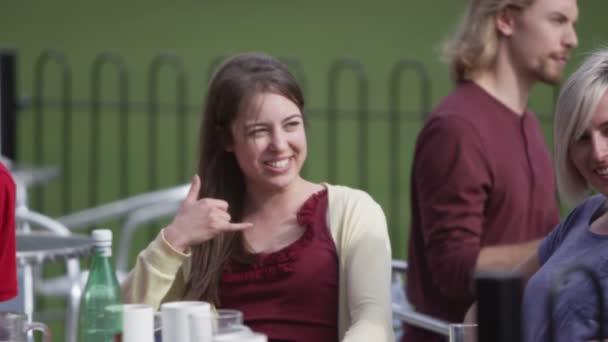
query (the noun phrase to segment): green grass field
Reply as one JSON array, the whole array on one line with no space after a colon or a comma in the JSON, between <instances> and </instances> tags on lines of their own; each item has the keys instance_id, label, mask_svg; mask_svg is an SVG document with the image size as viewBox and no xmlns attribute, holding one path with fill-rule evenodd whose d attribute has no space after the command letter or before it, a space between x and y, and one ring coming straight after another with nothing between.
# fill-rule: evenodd
<instances>
[{"instance_id":1,"label":"green grass field","mask_svg":"<svg viewBox=\"0 0 608 342\"><path fill-rule=\"evenodd\" d=\"M113 51L123 57L128 71L130 101L144 104L148 101L147 71L152 60L158 53L169 52L182 59L187 72L189 89L186 141L187 172L179 174L176 167L177 153L174 110L163 111L159 122L162 132L150 133L145 111L132 109L128 121L130 133L128 148L129 170L127 194L136 194L149 189L148 140L151 134L158 142L157 164L158 188L187 181L194 171L199 113L210 67L218 57L244 51L261 51L281 57L292 57L300 62L306 83L307 107L310 111L308 177L317 181L327 181L327 143L328 71L335 60L349 56L361 62L368 76L370 121L369 126L369 191L384 208L389 219L398 214L400 224L390 226L394 257L405 258L409 212L409 175L413 146L420 124L419 86L409 72L404 79L401 110L406 113L400 126L401 146L400 208L398 213L391 212L389 200L389 143L388 136L389 80L391 68L403 57L421 61L428 71L432 89L431 102L435 103L452 88L446 68L438 59L439 44L454 29L465 1L426 0L332 1L287 2L274 0L250 1L179 0L171 3L155 0L145 2L109 0L102 3L59 0L50 2L0 2L0 48L13 48L18 52L18 94L25 99L35 97L34 64L39 55L47 49L62 51L70 61L74 99L85 103L73 108L71 160L67 170L70 179L61 178L42 187L45 193L32 192L32 202L52 216L62 215L63 181L71 184L71 210L88 208L90 163L93 158L99 162L99 202L116 200L124 190L120 188L118 157L125 147L120 145L116 132L119 115L113 110L101 111L101 148L92 155L89 150L90 109L86 105L91 97L91 64L101 51ZM339 100L338 170L336 183L358 186L358 134L353 112L357 109L356 80L350 73L341 77ZM578 65L586 52L607 44L608 38L604 15L608 6L605 0L580 0L579 45L567 69L568 74ZM62 129L62 113L54 106L43 112L42 160L44 164L61 165L60 145L66 134ZM18 158L24 162L34 162L34 123L39 122L32 107L20 113L18 133ZM529 105L543 117L543 127L550 145L553 90L545 86L537 86ZM58 70L50 68L45 75L44 99L58 99L61 95ZM159 102L175 102L173 73L162 70ZM117 101L116 74L110 69L104 70L102 96L106 101ZM134 246L134 253L145 246L151 235L143 232ZM62 340L61 326L53 324L54 340ZM45 301L44 307L55 307L55 301ZM109 226L116 228L120 222L111 222Z\"/></svg>"}]
</instances>

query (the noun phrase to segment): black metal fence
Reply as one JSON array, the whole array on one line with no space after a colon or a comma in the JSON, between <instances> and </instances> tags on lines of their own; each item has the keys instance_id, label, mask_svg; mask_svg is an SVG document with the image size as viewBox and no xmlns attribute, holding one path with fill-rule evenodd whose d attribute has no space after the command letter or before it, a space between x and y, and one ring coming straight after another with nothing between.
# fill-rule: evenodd
<instances>
[{"instance_id":1,"label":"black metal fence","mask_svg":"<svg viewBox=\"0 0 608 342\"><path fill-rule=\"evenodd\" d=\"M115 52L102 52L96 56L89 69L89 99L77 99L74 95L74 72L68 56L60 51L49 50L40 54L35 61L31 97L19 96L16 83L17 59L15 52L3 50L2 55L2 97L8 101L2 101L2 153L10 158L38 165L57 163L62 173L59 190L53 197L60 202L59 214L66 214L78 207L94 206L100 203L100 187L114 187L118 190L117 197L131 196L129 182L131 171L129 160L133 154L130 137L134 130L130 118L134 116L146 116L146 127L136 127L147 131L147 151L134 153L147 153L147 191L160 187L159 177L160 154L158 134L166 128L159 126L159 117L170 115L175 122L175 163L162 165L166 168L174 168L171 184L187 183L192 167L188 136L192 135L191 122L197 122L201 105L192 106L189 101L191 78L179 57L171 54L160 54L153 58L147 69L146 82L147 99L140 101L134 100L128 66L124 58ZM429 75L423 64L414 60L404 59L395 63L390 75L389 113L372 112L369 107L370 83L364 65L353 57L334 60L327 74L327 109L309 109L312 121L324 121L326 126L326 165L314 165L326 168L327 181L340 184L338 173L341 163L338 138L343 132L342 125L346 111L339 108L339 96L354 85L343 82L345 77L354 77L355 103L354 117L347 119L356 121L356 131L346 133L356 135L356 144L348 148L356 149L356 183L351 185L370 191L370 151L374 150L374 142L370 140L370 122L388 121L388 174L382 177L389 179L390 206L387 210L392 227L401 226L398 213L404 209L400 199L403 192L403 147L400 127L404 120L417 122L430 110L432 89ZM114 154L118 168L115 179L103 179L99 157L104 132L100 124L107 112L117 113L111 129L117 142ZM415 79L420 95L417 108L412 115L398 110L404 102L403 80L407 77ZM87 191L86 203L74 203L74 162L82 164L82 170L86 170L87 185L85 190L80 185L78 191ZM173 89L176 98L172 103L160 102L160 71L173 73L175 79ZM282 58L295 74L306 93L308 85L303 66L296 58ZM37 187L32 195L32 207L45 212L45 187ZM74 134L75 117L88 115L87 134ZM88 145L87 160L74 160L74 148ZM51 130L57 130L56 152L49 153L48 136ZM219 57L210 62L207 78L224 57ZM30 116L30 128L21 127L26 116ZM27 139L16 139L16 131L28 135ZM26 141L29 147L17 146L18 141ZM111 78L113 82L109 87L105 81Z\"/></svg>"},{"instance_id":2,"label":"black metal fence","mask_svg":"<svg viewBox=\"0 0 608 342\"><path fill-rule=\"evenodd\" d=\"M14 53L8 51L0 50L0 151L3 155L12 159L16 157L15 149L16 145L17 96L16 91L16 59Z\"/></svg>"},{"instance_id":3,"label":"black metal fence","mask_svg":"<svg viewBox=\"0 0 608 342\"><path fill-rule=\"evenodd\" d=\"M87 87L75 87L74 68L68 56L60 51L50 50L42 52L34 61L31 96L27 96L28 91L17 86L17 73L30 67L17 64L19 58L14 51L0 49L0 101L2 154L17 161L38 165L56 164L63 175L51 186L36 187L31 195L31 205L37 210L55 215L60 215L138 193L187 182L194 171L197 129L201 104L191 105L193 79L179 56L163 52L152 58L145 71L145 85L135 84L125 58L116 52L101 52L94 58L86 73ZM307 108L311 123L325 129L324 142L312 152L320 155L312 166L308 163L302 172L306 175L317 173L317 181L345 184L367 190L382 204L387 214L394 246L405 248L406 227L408 215L409 164L417 130L431 107L433 85L427 69L422 62L406 58L396 61L390 70L386 83L388 89L385 110L370 109L370 81L365 66L358 60L351 57L335 59L326 73L326 108ZM310 84L303 65L296 57L281 58L292 70L307 95ZM205 77L209 77L225 56L218 56L209 63ZM340 101L346 91L355 109L340 109ZM143 89L144 100L135 99L133 88ZM163 136L171 136L172 142L163 141ZM383 124L381 132L371 128ZM111 196L100 196L113 188ZM402 110L406 104L414 109ZM169 92L174 99L166 101ZM320 134L315 132L315 141ZM378 156L382 158L379 167Z\"/></svg>"}]
</instances>

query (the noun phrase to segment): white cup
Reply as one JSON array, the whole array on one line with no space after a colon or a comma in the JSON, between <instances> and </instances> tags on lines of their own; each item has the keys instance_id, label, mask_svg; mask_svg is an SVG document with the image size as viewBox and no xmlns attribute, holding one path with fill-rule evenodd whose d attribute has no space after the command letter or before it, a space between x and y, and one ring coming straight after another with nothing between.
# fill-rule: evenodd
<instances>
[{"instance_id":1,"label":"white cup","mask_svg":"<svg viewBox=\"0 0 608 342\"><path fill-rule=\"evenodd\" d=\"M190 330L190 342L211 342L213 334L212 315L210 307L196 307L192 309L189 313L188 317Z\"/></svg>"},{"instance_id":2,"label":"white cup","mask_svg":"<svg viewBox=\"0 0 608 342\"><path fill-rule=\"evenodd\" d=\"M170 342L190 342L190 333L189 320L188 316L190 312L200 310L202 311L211 309L210 304L202 301L180 301L164 303L161 306L162 334L162 340Z\"/></svg>"},{"instance_id":3,"label":"white cup","mask_svg":"<svg viewBox=\"0 0 608 342\"><path fill-rule=\"evenodd\" d=\"M214 335L212 342L267 342L267 337L263 334L253 332L246 327L241 325L241 331L237 331L230 333L226 334Z\"/></svg>"},{"instance_id":4,"label":"white cup","mask_svg":"<svg viewBox=\"0 0 608 342\"><path fill-rule=\"evenodd\" d=\"M245 340L248 342L267 342L267 336L263 334L259 333L253 333Z\"/></svg>"},{"instance_id":5,"label":"white cup","mask_svg":"<svg viewBox=\"0 0 608 342\"><path fill-rule=\"evenodd\" d=\"M122 304L123 316L123 327L122 342L154 342L154 314L152 306L145 304Z\"/></svg>"}]
</instances>

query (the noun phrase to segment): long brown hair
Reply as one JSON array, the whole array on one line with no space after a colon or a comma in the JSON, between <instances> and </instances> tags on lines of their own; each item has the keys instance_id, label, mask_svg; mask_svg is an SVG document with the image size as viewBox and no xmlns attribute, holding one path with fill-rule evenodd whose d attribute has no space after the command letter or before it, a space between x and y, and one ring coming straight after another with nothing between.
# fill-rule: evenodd
<instances>
[{"instance_id":1,"label":"long brown hair","mask_svg":"<svg viewBox=\"0 0 608 342\"><path fill-rule=\"evenodd\" d=\"M495 24L495 19L500 12L508 8L523 10L532 5L535 0L470 0L457 32L452 38L443 45L443 52L444 58L449 65L452 79L457 83L469 80L479 71L487 69L494 63L498 49L499 33Z\"/></svg>"},{"instance_id":2,"label":"long brown hair","mask_svg":"<svg viewBox=\"0 0 608 342\"><path fill-rule=\"evenodd\" d=\"M226 150L226 146L232 139L230 126L240 113L248 109L255 95L262 93L274 93L284 96L296 104L303 113L304 101L303 94L296 80L283 62L267 55L254 53L246 53L231 57L221 65L212 78L208 88L200 131L200 155L198 171L201 181L200 198L208 197L226 200L229 205L229 213L233 222L241 222L243 218L245 191L245 181L234 154ZM185 299L204 300L219 306L219 281L226 262L232 258L247 260L248 256L243 243L242 232L223 233L210 240L193 247L191 272L186 287Z\"/></svg>"}]
</instances>

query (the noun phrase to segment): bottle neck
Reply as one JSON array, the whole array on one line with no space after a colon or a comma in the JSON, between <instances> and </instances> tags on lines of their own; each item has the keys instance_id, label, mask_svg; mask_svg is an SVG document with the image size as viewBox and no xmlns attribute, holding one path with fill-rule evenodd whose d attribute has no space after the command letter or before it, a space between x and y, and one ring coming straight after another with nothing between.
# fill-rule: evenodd
<instances>
[{"instance_id":1,"label":"bottle neck","mask_svg":"<svg viewBox=\"0 0 608 342\"><path fill-rule=\"evenodd\" d=\"M111 257L112 255L112 250L111 246L95 246L94 248L94 252L96 256L105 257Z\"/></svg>"}]
</instances>

